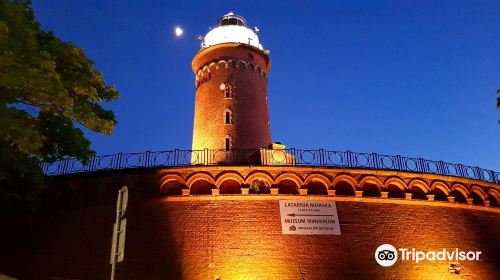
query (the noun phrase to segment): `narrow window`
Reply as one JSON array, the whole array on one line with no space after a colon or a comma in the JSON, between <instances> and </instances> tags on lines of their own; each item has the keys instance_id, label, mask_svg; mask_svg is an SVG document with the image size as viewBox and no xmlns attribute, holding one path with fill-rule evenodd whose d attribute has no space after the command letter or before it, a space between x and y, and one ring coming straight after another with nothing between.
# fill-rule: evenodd
<instances>
[{"instance_id":1,"label":"narrow window","mask_svg":"<svg viewBox=\"0 0 500 280\"><path fill-rule=\"evenodd\" d=\"M225 124L232 124L232 114L230 110L226 110L225 115Z\"/></svg>"},{"instance_id":2,"label":"narrow window","mask_svg":"<svg viewBox=\"0 0 500 280\"><path fill-rule=\"evenodd\" d=\"M228 134L228 136L226 136L225 143L225 148L226 150L230 150L232 147L231 138Z\"/></svg>"}]
</instances>

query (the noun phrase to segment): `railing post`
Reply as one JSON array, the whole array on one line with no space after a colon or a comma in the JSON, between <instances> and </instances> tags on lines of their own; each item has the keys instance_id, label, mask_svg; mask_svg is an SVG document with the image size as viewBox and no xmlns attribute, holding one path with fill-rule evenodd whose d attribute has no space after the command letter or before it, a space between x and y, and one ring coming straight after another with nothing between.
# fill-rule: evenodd
<instances>
[{"instance_id":1,"label":"railing post","mask_svg":"<svg viewBox=\"0 0 500 280\"><path fill-rule=\"evenodd\" d=\"M292 164L294 165L298 165L297 163L298 159L297 154L295 148L291 148L291 153L293 156ZM285 156L284 154L285 158L285 162L288 164L287 160L286 151L287 150L284 150Z\"/></svg>"},{"instance_id":2,"label":"railing post","mask_svg":"<svg viewBox=\"0 0 500 280\"><path fill-rule=\"evenodd\" d=\"M351 151L347 150L346 153L346 167L354 167L351 162Z\"/></svg>"},{"instance_id":3,"label":"railing post","mask_svg":"<svg viewBox=\"0 0 500 280\"><path fill-rule=\"evenodd\" d=\"M94 163L96 156L94 156L90 158L86 169L88 170L86 171L92 171Z\"/></svg>"},{"instance_id":4,"label":"railing post","mask_svg":"<svg viewBox=\"0 0 500 280\"><path fill-rule=\"evenodd\" d=\"M171 166L175 166L175 150L169 150L171 151L167 151L169 155L167 159L168 159L169 163L167 163ZM190 161L191 163L191 160Z\"/></svg>"},{"instance_id":5,"label":"railing post","mask_svg":"<svg viewBox=\"0 0 500 280\"><path fill-rule=\"evenodd\" d=\"M118 167L115 169L122 169L122 158L123 154L120 152L117 156L117 161L116 163ZM125 167L129 167L126 165L129 164L125 162L123 165L125 165Z\"/></svg>"},{"instance_id":6,"label":"railing post","mask_svg":"<svg viewBox=\"0 0 500 280\"><path fill-rule=\"evenodd\" d=\"M320 166L324 166L325 165L324 156L324 150L322 149L320 149L318 150L320 162Z\"/></svg>"},{"instance_id":7,"label":"railing post","mask_svg":"<svg viewBox=\"0 0 500 280\"><path fill-rule=\"evenodd\" d=\"M443 161L438 161L437 164L437 168L438 174L445 175L449 175L447 170L445 169L445 165Z\"/></svg>"},{"instance_id":8,"label":"railing post","mask_svg":"<svg viewBox=\"0 0 500 280\"><path fill-rule=\"evenodd\" d=\"M460 176L466 178L465 175L467 175L466 170L465 170L463 165L459 164L455 164L454 166L457 172L456 176Z\"/></svg>"},{"instance_id":9,"label":"railing post","mask_svg":"<svg viewBox=\"0 0 500 280\"><path fill-rule=\"evenodd\" d=\"M399 170L403 170L407 171L406 167L405 169L402 163L402 159L400 155L396 155L396 163L395 161L396 165L396 169Z\"/></svg>"},{"instance_id":10,"label":"railing post","mask_svg":"<svg viewBox=\"0 0 500 280\"><path fill-rule=\"evenodd\" d=\"M371 159L371 164L368 165L372 168L376 168L374 169L378 168L377 165L378 167L377 162L377 154L372 152L370 155Z\"/></svg>"},{"instance_id":11,"label":"railing post","mask_svg":"<svg viewBox=\"0 0 500 280\"><path fill-rule=\"evenodd\" d=\"M59 165L57 169L57 172L62 172L62 174L67 173L66 167L67 163L67 160L69 159L64 159Z\"/></svg>"},{"instance_id":12,"label":"railing post","mask_svg":"<svg viewBox=\"0 0 500 280\"><path fill-rule=\"evenodd\" d=\"M87 172L91 170L92 163L93 159L95 156L94 156L90 158L89 159L87 163L83 168L83 170Z\"/></svg>"},{"instance_id":13,"label":"railing post","mask_svg":"<svg viewBox=\"0 0 500 280\"><path fill-rule=\"evenodd\" d=\"M91 157L87 163L83 168L84 171L90 171L90 170L92 163L94 157Z\"/></svg>"},{"instance_id":14,"label":"railing post","mask_svg":"<svg viewBox=\"0 0 500 280\"><path fill-rule=\"evenodd\" d=\"M176 149L174 151L174 166L178 166L179 165L178 162L178 157L179 151L180 150ZM191 158L190 161L191 163Z\"/></svg>"},{"instance_id":15,"label":"railing post","mask_svg":"<svg viewBox=\"0 0 500 280\"><path fill-rule=\"evenodd\" d=\"M488 179L485 178L485 176L483 176L483 180L489 182L495 182L494 179L494 172L489 170L483 170L482 174L483 173L486 173L488 175Z\"/></svg>"},{"instance_id":16,"label":"railing post","mask_svg":"<svg viewBox=\"0 0 500 280\"><path fill-rule=\"evenodd\" d=\"M68 161L69 163L70 159L65 159L64 162L63 166L63 170L66 172L70 172L72 170L68 170L70 169L69 166Z\"/></svg>"},{"instance_id":17,"label":"railing post","mask_svg":"<svg viewBox=\"0 0 500 280\"><path fill-rule=\"evenodd\" d=\"M150 164L150 151L146 151L145 155L144 156L145 160L144 158L144 166L142 167L148 167L152 166Z\"/></svg>"},{"instance_id":18,"label":"railing post","mask_svg":"<svg viewBox=\"0 0 500 280\"><path fill-rule=\"evenodd\" d=\"M499 182L496 177L497 175L495 174L497 173L491 170L487 172L489 172L490 180L490 182L494 183L498 183L496 184L500 183L500 180Z\"/></svg>"},{"instance_id":19,"label":"railing post","mask_svg":"<svg viewBox=\"0 0 500 280\"><path fill-rule=\"evenodd\" d=\"M481 170L482 169L476 166L473 170L475 174L475 179L480 180L484 180L483 177L482 172L480 172Z\"/></svg>"},{"instance_id":20,"label":"railing post","mask_svg":"<svg viewBox=\"0 0 500 280\"><path fill-rule=\"evenodd\" d=\"M417 170L419 170L421 172L427 172L425 162L426 161L422 158L420 158L418 159ZM418 166L418 165L420 165L420 169Z\"/></svg>"}]
</instances>

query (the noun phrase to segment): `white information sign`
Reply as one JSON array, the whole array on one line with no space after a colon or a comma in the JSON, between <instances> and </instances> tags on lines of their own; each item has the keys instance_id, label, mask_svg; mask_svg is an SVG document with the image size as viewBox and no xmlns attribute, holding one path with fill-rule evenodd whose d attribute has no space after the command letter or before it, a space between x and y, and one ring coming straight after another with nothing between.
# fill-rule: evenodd
<instances>
[{"instance_id":1,"label":"white information sign","mask_svg":"<svg viewBox=\"0 0 500 280\"><path fill-rule=\"evenodd\" d=\"M341 235L340 227L335 202L333 201L319 201L297 200L280 200L280 208L282 232L284 234L311 235Z\"/></svg>"}]
</instances>

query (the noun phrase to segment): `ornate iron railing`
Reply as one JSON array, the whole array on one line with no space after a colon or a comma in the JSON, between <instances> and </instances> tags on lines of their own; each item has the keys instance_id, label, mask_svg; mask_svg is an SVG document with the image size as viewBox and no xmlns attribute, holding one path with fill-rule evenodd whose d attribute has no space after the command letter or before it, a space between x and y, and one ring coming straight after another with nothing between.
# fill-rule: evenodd
<instances>
[{"instance_id":1,"label":"ornate iron railing","mask_svg":"<svg viewBox=\"0 0 500 280\"><path fill-rule=\"evenodd\" d=\"M490 170L458 164L394 155L383 155L375 153L362 153L347 151L309 150L291 148L282 150L260 149L206 150L173 150L153 152L133 153L121 153L110 155L95 156L91 158L87 165L83 165L80 161L70 158L50 163L42 163L42 169L46 175L56 175L105 170L115 170L133 168L168 167L204 165L279 165L302 166L312 166L342 168L358 168L392 170L427 173L467 178L500 184L500 173Z\"/></svg>"}]
</instances>

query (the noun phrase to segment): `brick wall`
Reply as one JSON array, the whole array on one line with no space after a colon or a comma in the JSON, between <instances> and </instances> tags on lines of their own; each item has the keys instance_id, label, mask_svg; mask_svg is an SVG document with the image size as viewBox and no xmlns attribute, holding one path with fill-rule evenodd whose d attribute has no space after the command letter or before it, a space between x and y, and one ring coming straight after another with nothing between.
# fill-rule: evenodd
<instances>
[{"instance_id":1,"label":"brick wall","mask_svg":"<svg viewBox=\"0 0 500 280\"><path fill-rule=\"evenodd\" d=\"M375 279L461 279L500 279L500 214L497 210L475 207L461 208L438 202L433 206L426 202L369 198L321 197L317 198L336 200L342 235L307 236L282 235L279 212L279 199L314 199L314 197L285 196L200 196L196 197L172 197L132 203L127 211L128 227L124 262L118 265L118 279L218 279L287 279ZM54 215L36 230L39 239L32 258L25 266L22 279L49 279L54 276L66 279L108 279L110 270L109 256L114 207L110 206L91 206ZM373 256L375 249L383 243L389 243L397 247L406 247L424 250L454 249L482 251L481 262L464 261L460 263L464 269L460 275L448 273L449 261L423 262L416 264L399 262L387 269L377 265Z\"/></svg>"}]
</instances>

